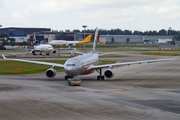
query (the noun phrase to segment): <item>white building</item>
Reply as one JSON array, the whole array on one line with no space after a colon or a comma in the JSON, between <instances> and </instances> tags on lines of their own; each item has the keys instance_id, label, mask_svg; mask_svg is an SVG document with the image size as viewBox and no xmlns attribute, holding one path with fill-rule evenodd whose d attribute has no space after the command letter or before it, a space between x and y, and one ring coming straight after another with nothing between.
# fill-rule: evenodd
<instances>
[{"instance_id":1,"label":"white building","mask_svg":"<svg viewBox=\"0 0 180 120\"><path fill-rule=\"evenodd\" d=\"M131 44L136 43L141 43L148 42L152 42L156 43L154 42L159 40L158 39L164 40L167 39L171 39L174 37L167 35L144 35L146 36L140 35L100 35L99 39L101 40L102 39L106 41L106 44L114 44L112 43L117 44L122 44L133 43Z\"/></svg>"},{"instance_id":2,"label":"white building","mask_svg":"<svg viewBox=\"0 0 180 120\"><path fill-rule=\"evenodd\" d=\"M8 35L8 37L12 38L16 38L15 39L16 44L17 42L20 43L24 41L27 42L28 38L26 35Z\"/></svg>"},{"instance_id":3,"label":"white building","mask_svg":"<svg viewBox=\"0 0 180 120\"><path fill-rule=\"evenodd\" d=\"M158 42L159 44L162 43L164 44L172 41L172 39L158 39Z\"/></svg>"}]
</instances>

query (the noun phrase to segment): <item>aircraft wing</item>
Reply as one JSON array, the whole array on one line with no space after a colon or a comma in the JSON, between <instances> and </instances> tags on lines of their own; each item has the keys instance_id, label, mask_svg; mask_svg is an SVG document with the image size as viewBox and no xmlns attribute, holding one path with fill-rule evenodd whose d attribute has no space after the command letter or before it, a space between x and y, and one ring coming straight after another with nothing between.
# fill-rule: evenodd
<instances>
[{"instance_id":1,"label":"aircraft wing","mask_svg":"<svg viewBox=\"0 0 180 120\"><path fill-rule=\"evenodd\" d=\"M99 56L101 56L113 54L118 53L116 52L113 52L109 53L99 54ZM76 53L84 55L88 53L76 52L74 52Z\"/></svg>"},{"instance_id":2,"label":"aircraft wing","mask_svg":"<svg viewBox=\"0 0 180 120\"><path fill-rule=\"evenodd\" d=\"M47 62L33 61L20 59L13 59L7 58L3 55L2 55L5 60L11 60L16 61L25 62L37 64L46 65L55 67L64 68L64 65L62 64L53 63Z\"/></svg>"},{"instance_id":3,"label":"aircraft wing","mask_svg":"<svg viewBox=\"0 0 180 120\"><path fill-rule=\"evenodd\" d=\"M74 52L82 55L88 54L86 53L78 52Z\"/></svg>"},{"instance_id":4,"label":"aircraft wing","mask_svg":"<svg viewBox=\"0 0 180 120\"><path fill-rule=\"evenodd\" d=\"M99 54L99 56L101 56L113 54L118 53L116 52L111 52L109 53Z\"/></svg>"},{"instance_id":5,"label":"aircraft wing","mask_svg":"<svg viewBox=\"0 0 180 120\"><path fill-rule=\"evenodd\" d=\"M139 64L144 63L148 63L159 62L166 61L177 60L175 59L179 56L176 57L172 59L161 59L153 60L139 61L131 62L117 63L111 64L101 65L91 66L87 69L90 70L94 70L102 68L109 68L116 67L124 65Z\"/></svg>"}]
</instances>

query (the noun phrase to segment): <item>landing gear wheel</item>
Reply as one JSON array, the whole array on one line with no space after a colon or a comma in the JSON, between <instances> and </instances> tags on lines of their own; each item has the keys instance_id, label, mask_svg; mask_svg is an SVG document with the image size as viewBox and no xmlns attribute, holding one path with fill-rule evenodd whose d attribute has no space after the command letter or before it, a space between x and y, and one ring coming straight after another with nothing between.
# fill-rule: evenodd
<instances>
[{"instance_id":1,"label":"landing gear wheel","mask_svg":"<svg viewBox=\"0 0 180 120\"><path fill-rule=\"evenodd\" d=\"M104 80L104 76L97 76L97 80Z\"/></svg>"},{"instance_id":2,"label":"landing gear wheel","mask_svg":"<svg viewBox=\"0 0 180 120\"><path fill-rule=\"evenodd\" d=\"M99 70L95 70L101 75L97 76L97 80L104 80L104 76L102 76L102 70L100 68Z\"/></svg>"},{"instance_id":3,"label":"landing gear wheel","mask_svg":"<svg viewBox=\"0 0 180 120\"><path fill-rule=\"evenodd\" d=\"M69 77L70 76L65 76L65 80L67 80Z\"/></svg>"}]
</instances>

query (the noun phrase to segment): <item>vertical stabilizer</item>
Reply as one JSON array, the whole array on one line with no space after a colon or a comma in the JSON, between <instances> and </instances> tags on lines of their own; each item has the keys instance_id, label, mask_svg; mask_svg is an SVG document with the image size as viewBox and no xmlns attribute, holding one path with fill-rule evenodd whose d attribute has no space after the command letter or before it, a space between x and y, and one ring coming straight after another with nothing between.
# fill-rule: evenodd
<instances>
[{"instance_id":1,"label":"vertical stabilizer","mask_svg":"<svg viewBox=\"0 0 180 120\"><path fill-rule=\"evenodd\" d=\"M93 52L96 52L97 50L98 37L98 28L96 28L95 31L94 41L93 48Z\"/></svg>"},{"instance_id":2,"label":"vertical stabilizer","mask_svg":"<svg viewBox=\"0 0 180 120\"><path fill-rule=\"evenodd\" d=\"M35 45L36 45L40 42L37 40L36 41L36 36L34 32L33 37L33 42L31 42Z\"/></svg>"},{"instance_id":3,"label":"vertical stabilizer","mask_svg":"<svg viewBox=\"0 0 180 120\"><path fill-rule=\"evenodd\" d=\"M34 42L36 40L36 36L34 32L33 39Z\"/></svg>"}]
</instances>

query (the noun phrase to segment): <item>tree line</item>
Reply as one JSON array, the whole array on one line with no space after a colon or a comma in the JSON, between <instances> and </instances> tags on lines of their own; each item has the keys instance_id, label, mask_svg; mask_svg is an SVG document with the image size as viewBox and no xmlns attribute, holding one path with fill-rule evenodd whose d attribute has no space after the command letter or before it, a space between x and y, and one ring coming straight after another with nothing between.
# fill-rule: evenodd
<instances>
[{"instance_id":1,"label":"tree line","mask_svg":"<svg viewBox=\"0 0 180 120\"><path fill-rule=\"evenodd\" d=\"M101 29L97 32L101 35L179 35L180 33L180 31L174 30L168 30L162 29L158 31L154 30L141 31L135 30L134 31L128 30L122 30L118 28L116 29L107 30L103 29ZM62 30L58 31L61 32L73 32L84 33L84 30L81 31L77 29L75 29L72 31L71 31L68 29L64 31ZM91 29L87 29L86 31L85 29L85 33L92 33L95 31ZM51 30L54 31L59 32L56 30Z\"/></svg>"},{"instance_id":2,"label":"tree line","mask_svg":"<svg viewBox=\"0 0 180 120\"><path fill-rule=\"evenodd\" d=\"M0 33L0 40L1 44L0 48L4 48L4 46L8 44L10 42L13 46L15 43L15 38L9 38L7 34L2 33L1 35Z\"/></svg>"}]
</instances>

